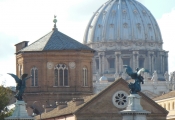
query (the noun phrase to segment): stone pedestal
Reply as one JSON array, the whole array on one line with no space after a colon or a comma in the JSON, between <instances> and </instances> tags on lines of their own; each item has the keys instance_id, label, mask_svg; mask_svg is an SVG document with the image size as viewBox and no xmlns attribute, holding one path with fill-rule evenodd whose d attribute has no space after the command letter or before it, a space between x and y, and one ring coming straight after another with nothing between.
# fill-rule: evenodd
<instances>
[{"instance_id":1,"label":"stone pedestal","mask_svg":"<svg viewBox=\"0 0 175 120\"><path fill-rule=\"evenodd\" d=\"M15 105L15 109L12 115L12 116L5 118L5 120L34 120L34 118L29 116L28 115L26 108L26 103L23 101L16 101Z\"/></svg>"},{"instance_id":2,"label":"stone pedestal","mask_svg":"<svg viewBox=\"0 0 175 120\"><path fill-rule=\"evenodd\" d=\"M147 120L146 117L146 115L150 114L150 112L145 110L143 110L142 106L140 104L140 98L142 97L137 94L130 94L128 97L129 103L128 101L128 105L126 109L126 110L121 111L120 113L123 117L123 119L121 120Z\"/></svg>"}]
</instances>

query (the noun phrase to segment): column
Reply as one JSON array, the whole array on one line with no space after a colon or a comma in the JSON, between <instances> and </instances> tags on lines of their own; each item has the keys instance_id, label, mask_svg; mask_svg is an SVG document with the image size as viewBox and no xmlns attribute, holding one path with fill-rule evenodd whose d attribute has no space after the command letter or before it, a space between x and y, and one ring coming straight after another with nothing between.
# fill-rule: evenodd
<instances>
[{"instance_id":1,"label":"column","mask_svg":"<svg viewBox=\"0 0 175 120\"><path fill-rule=\"evenodd\" d=\"M148 59L149 61L148 62L150 73L152 73L152 71L151 67L152 69L151 64L151 52L149 50L148 55Z\"/></svg>"},{"instance_id":2,"label":"column","mask_svg":"<svg viewBox=\"0 0 175 120\"><path fill-rule=\"evenodd\" d=\"M102 71L101 71L103 75L104 73L105 65L104 67L105 63L105 53L103 53L105 52L101 53L102 57L102 65L101 63L102 67Z\"/></svg>"},{"instance_id":3,"label":"column","mask_svg":"<svg viewBox=\"0 0 175 120\"><path fill-rule=\"evenodd\" d=\"M162 67L163 65L162 69L163 75L165 72L165 64L164 66L165 60L164 62L165 58L166 57L162 56Z\"/></svg>"},{"instance_id":4,"label":"column","mask_svg":"<svg viewBox=\"0 0 175 120\"><path fill-rule=\"evenodd\" d=\"M119 63L118 61L119 72L122 72L122 68L123 68L122 64L121 53L120 51L118 55Z\"/></svg>"},{"instance_id":5,"label":"column","mask_svg":"<svg viewBox=\"0 0 175 120\"><path fill-rule=\"evenodd\" d=\"M139 54L137 52L136 57L136 68L139 68Z\"/></svg>"},{"instance_id":6,"label":"column","mask_svg":"<svg viewBox=\"0 0 175 120\"><path fill-rule=\"evenodd\" d=\"M95 72L97 67L96 66L96 62L94 56L92 59L92 70L94 74Z\"/></svg>"},{"instance_id":7,"label":"column","mask_svg":"<svg viewBox=\"0 0 175 120\"><path fill-rule=\"evenodd\" d=\"M135 67L135 57L133 53L132 60L133 64L132 65L133 70Z\"/></svg>"},{"instance_id":8,"label":"column","mask_svg":"<svg viewBox=\"0 0 175 120\"><path fill-rule=\"evenodd\" d=\"M118 52L115 52L115 73L120 73L118 72L119 70L118 65L119 67L118 63L119 65L118 61L119 63L118 56Z\"/></svg>"},{"instance_id":9,"label":"column","mask_svg":"<svg viewBox=\"0 0 175 120\"><path fill-rule=\"evenodd\" d=\"M151 67L153 73L154 69L154 52L152 52L151 55L152 56L151 61L151 65L152 69Z\"/></svg>"},{"instance_id":10,"label":"column","mask_svg":"<svg viewBox=\"0 0 175 120\"><path fill-rule=\"evenodd\" d=\"M136 59L135 61L135 52L133 50L133 55L132 59L133 65L132 66L134 70L136 68L135 63Z\"/></svg>"},{"instance_id":11,"label":"column","mask_svg":"<svg viewBox=\"0 0 175 120\"><path fill-rule=\"evenodd\" d=\"M132 56L133 66L132 65L133 69L134 70L139 67L139 55L138 57L139 53L138 51L133 51L133 58Z\"/></svg>"},{"instance_id":12,"label":"column","mask_svg":"<svg viewBox=\"0 0 175 120\"><path fill-rule=\"evenodd\" d=\"M101 55L102 54L98 53L99 59L99 74L101 77L101 60L102 62L101 58Z\"/></svg>"},{"instance_id":13,"label":"column","mask_svg":"<svg viewBox=\"0 0 175 120\"><path fill-rule=\"evenodd\" d=\"M168 51L166 54L166 59L165 57L166 61L166 65L164 66L166 66L166 70L164 71L168 71Z\"/></svg>"},{"instance_id":14,"label":"column","mask_svg":"<svg viewBox=\"0 0 175 120\"><path fill-rule=\"evenodd\" d=\"M160 65L161 71L159 72L163 73L163 64L162 66L163 58L161 53L160 57L161 61L160 59Z\"/></svg>"}]
</instances>

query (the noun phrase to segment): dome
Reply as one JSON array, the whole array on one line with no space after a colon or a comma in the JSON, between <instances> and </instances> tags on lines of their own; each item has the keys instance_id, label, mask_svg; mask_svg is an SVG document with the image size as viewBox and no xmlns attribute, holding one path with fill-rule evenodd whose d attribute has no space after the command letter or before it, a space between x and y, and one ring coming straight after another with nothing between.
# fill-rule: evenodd
<instances>
[{"instance_id":1,"label":"dome","mask_svg":"<svg viewBox=\"0 0 175 120\"><path fill-rule=\"evenodd\" d=\"M108 81L107 77L103 76L99 79L99 81L104 82Z\"/></svg>"},{"instance_id":2,"label":"dome","mask_svg":"<svg viewBox=\"0 0 175 120\"><path fill-rule=\"evenodd\" d=\"M140 3L138 1L132 0L109 0L109 1L102 5L94 14L90 20L86 29L83 43L86 44L100 42L105 42L124 41L144 41L162 43L162 39L160 30L158 25L155 19L148 9Z\"/></svg>"}]
</instances>

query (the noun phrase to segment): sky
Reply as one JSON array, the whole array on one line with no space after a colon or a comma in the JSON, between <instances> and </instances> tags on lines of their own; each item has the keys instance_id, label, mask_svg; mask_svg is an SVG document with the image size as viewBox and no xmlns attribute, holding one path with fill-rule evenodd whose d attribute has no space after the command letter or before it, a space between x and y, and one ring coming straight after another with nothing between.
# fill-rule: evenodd
<instances>
[{"instance_id":1,"label":"sky","mask_svg":"<svg viewBox=\"0 0 175 120\"><path fill-rule=\"evenodd\" d=\"M69 36L82 43L85 29L90 19L95 11L103 4L109 0L0 0L0 84L3 84L7 86L15 86L15 81L6 73L16 73L15 49L14 45L22 41L29 41L29 45L30 44L51 31L53 27L53 19L54 15L57 15L57 26L58 30ZM175 54L174 50L175 44L175 0L137 0L150 10L153 15L157 21L161 30L162 35L164 43L163 49L169 52L169 72L175 71Z\"/></svg>"}]
</instances>

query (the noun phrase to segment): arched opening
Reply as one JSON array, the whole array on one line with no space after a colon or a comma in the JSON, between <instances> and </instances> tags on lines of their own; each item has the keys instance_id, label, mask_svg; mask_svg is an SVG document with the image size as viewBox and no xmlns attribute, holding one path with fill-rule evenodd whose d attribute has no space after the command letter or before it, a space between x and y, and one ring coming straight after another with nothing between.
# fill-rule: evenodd
<instances>
[{"instance_id":1,"label":"arched opening","mask_svg":"<svg viewBox=\"0 0 175 120\"><path fill-rule=\"evenodd\" d=\"M88 71L86 67L84 67L83 70L83 86L88 86Z\"/></svg>"},{"instance_id":2,"label":"arched opening","mask_svg":"<svg viewBox=\"0 0 175 120\"><path fill-rule=\"evenodd\" d=\"M31 83L32 81L31 86L38 86L38 69L35 67L34 66L31 70L31 76L32 74L31 80L32 78Z\"/></svg>"},{"instance_id":3,"label":"arched opening","mask_svg":"<svg viewBox=\"0 0 175 120\"><path fill-rule=\"evenodd\" d=\"M55 86L68 86L68 67L64 64L58 64L55 68L55 72L54 70L55 74L54 72L55 76Z\"/></svg>"}]
</instances>

